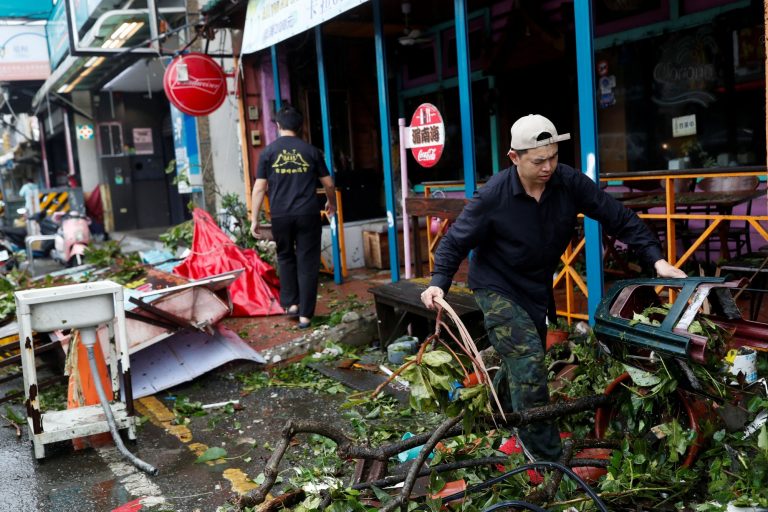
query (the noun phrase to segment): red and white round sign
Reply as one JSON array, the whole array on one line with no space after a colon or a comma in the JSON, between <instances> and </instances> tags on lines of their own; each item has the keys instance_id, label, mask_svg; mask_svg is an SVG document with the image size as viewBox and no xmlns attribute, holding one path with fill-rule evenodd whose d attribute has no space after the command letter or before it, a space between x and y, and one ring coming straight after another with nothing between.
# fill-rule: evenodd
<instances>
[{"instance_id":1,"label":"red and white round sign","mask_svg":"<svg viewBox=\"0 0 768 512\"><path fill-rule=\"evenodd\" d=\"M433 104L425 103L419 106L414 113L408 132L409 140L408 145L411 149L412 153L418 164L424 167L433 167L439 160L443 151L445 140L445 133L443 120L437 108Z\"/></svg>"},{"instance_id":2,"label":"red and white round sign","mask_svg":"<svg viewBox=\"0 0 768 512\"><path fill-rule=\"evenodd\" d=\"M226 77L220 66L209 56L199 53L190 53L176 57L166 69L163 80L164 90L171 103L184 113L194 116L200 116L209 114L216 110L223 102L227 94Z\"/></svg>"}]
</instances>

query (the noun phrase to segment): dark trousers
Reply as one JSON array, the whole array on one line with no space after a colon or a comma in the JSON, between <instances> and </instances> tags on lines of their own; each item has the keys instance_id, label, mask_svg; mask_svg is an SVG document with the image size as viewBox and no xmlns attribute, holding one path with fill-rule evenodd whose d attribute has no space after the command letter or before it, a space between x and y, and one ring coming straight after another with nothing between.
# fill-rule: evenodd
<instances>
[{"instance_id":1,"label":"dark trousers","mask_svg":"<svg viewBox=\"0 0 768 512\"><path fill-rule=\"evenodd\" d=\"M545 351L540 330L535 325L529 314L517 304L495 292L485 289L474 290L475 301L484 313L485 327L488 333L489 340L502 359L502 366L493 380L502 405L506 411L520 411L528 408L548 405L549 399L547 372L544 362ZM519 437L526 447L537 460L558 461L561 455L561 447L558 427L555 420L546 420L523 426L518 429Z\"/></svg>"},{"instance_id":2,"label":"dark trousers","mask_svg":"<svg viewBox=\"0 0 768 512\"><path fill-rule=\"evenodd\" d=\"M280 304L285 308L295 304L299 304L299 316L311 318L314 314L316 304L320 261L322 227L320 214L313 215L287 216L272 219L272 232L276 247L278 269L280 284Z\"/></svg>"}]
</instances>

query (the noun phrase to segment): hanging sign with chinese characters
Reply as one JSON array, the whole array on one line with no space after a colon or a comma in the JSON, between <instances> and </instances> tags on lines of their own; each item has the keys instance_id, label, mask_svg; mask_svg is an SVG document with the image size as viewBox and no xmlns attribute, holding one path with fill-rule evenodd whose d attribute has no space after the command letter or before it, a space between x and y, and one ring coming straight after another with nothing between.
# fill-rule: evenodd
<instances>
[{"instance_id":1,"label":"hanging sign with chinese characters","mask_svg":"<svg viewBox=\"0 0 768 512\"><path fill-rule=\"evenodd\" d=\"M432 104L424 103L417 108L411 120L411 126L405 129L406 141L406 147L410 148L413 156L419 165L427 168L436 165L442 154L445 141L445 132L443 120L437 108Z\"/></svg>"}]
</instances>

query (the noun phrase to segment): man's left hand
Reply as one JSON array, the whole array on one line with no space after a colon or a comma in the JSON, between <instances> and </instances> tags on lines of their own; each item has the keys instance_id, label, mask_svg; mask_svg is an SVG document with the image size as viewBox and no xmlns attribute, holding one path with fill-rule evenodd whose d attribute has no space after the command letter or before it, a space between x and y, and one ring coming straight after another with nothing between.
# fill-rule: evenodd
<instances>
[{"instance_id":1,"label":"man's left hand","mask_svg":"<svg viewBox=\"0 0 768 512\"><path fill-rule=\"evenodd\" d=\"M331 204L330 202L326 202L325 209L326 213L329 217L333 216L336 212L337 211L336 206L335 204Z\"/></svg>"},{"instance_id":2,"label":"man's left hand","mask_svg":"<svg viewBox=\"0 0 768 512\"><path fill-rule=\"evenodd\" d=\"M686 273L680 269L672 265L667 261L663 259L659 259L654 265L654 267L657 273L658 277L665 278L684 278L688 277Z\"/></svg>"}]
</instances>

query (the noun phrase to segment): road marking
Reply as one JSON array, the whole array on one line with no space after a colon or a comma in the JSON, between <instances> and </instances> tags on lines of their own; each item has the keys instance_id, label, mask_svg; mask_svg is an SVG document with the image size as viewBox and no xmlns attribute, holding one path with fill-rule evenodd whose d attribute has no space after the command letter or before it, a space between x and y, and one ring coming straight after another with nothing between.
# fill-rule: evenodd
<instances>
[{"instance_id":1,"label":"road marking","mask_svg":"<svg viewBox=\"0 0 768 512\"><path fill-rule=\"evenodd\" d=\"M138 412L149 419L150 422L159 427L163 428L171 434L179 439L182 443L187 444L192 440L192 432L184 425L173 425L172 422L175 418L174 413L167 408L162 402L153 396L150 396L139 399L135 406Z\"/></svg>"},{"instance_id":2,"label":"road marking","mask_svg":"<svg viewBox=\"0 0 768 512\"><path fill-rule=\"evenodd\" d=\"M117 448L113 447L97 448L97 452L106 463L121 485L134 497L141 497L141 503L148 506L166 503L166 499L162 495L162 491L159 486L152 482L147 475L131 464L124 461Z\"/></svg>"},{"instance_id":3,"label":"road marking","mask_svg":"<svg viewBox=\"0 0 768 512\"><path fill-rule=\"evenodd\" d=\"M239 495L244 495L249 491L260 486L251 481L247 474L239 469L235 468L228 468L223 473L223 477L231 483L233 492L235 492Z\"/></svg>"},{"instance_id":4,"label":"road marking","mask_svg":"<svg viewBox=\"0 0 768 512\"><path fill-rule=\"evenodd\" d=\"M147 417L152 424L164 429L176 437L194 453L198 456L202 455L209 447L202 443L192 442L192 433L185 425L172 425L176 415L154 396L148 396L134 402L137 412L142 415ZM230 482L233 492L242 495L259 486L252 482L246 473L236 468L228 468L223 473L223 477ZM216 461L208 461L207 465L214 465Z\"/></svg>"}]
</instances>

